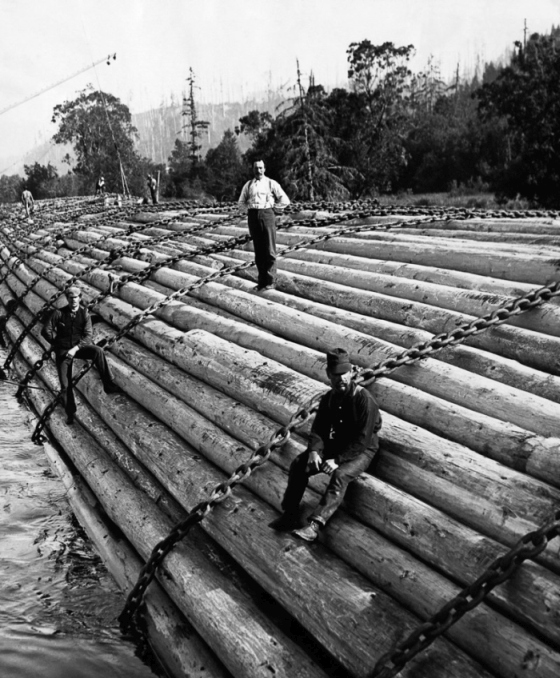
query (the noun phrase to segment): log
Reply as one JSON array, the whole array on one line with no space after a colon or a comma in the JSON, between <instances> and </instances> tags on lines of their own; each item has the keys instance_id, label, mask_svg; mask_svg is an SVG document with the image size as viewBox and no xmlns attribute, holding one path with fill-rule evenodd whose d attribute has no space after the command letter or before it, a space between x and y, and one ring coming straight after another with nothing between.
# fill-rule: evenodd
<instances>
[{"instance_id":1,"label":"log","mask_svg":"<svg viewBox=\"0 0 560 678\"><path fill-rule=\"evenodd\" d=\"M556 404L520 391L426 358L420 366L400 367L394 378L461 405L548 436L560 434L560 407ZM257 296L233 292L218 283L210 283L193 293L197 298L210 303L219 303L223 309L253 323L264 325L267 329L314 348L319 348L325 345L344 345L359 365L366 366L396 354L395 347L370 337L350 331L341 332L340 328L294 312L282 305L272 303ZM198 321L202 314L177 303L161 311L160 316L182 328L198 327L197 322L206 322L205 327L213 331L220 325L225 333L236 332L236 341L248 344L244 338L250 332L254 338L251 347L261 349L264 341L283 347L285 343L246 327L236 330L234 324L208 317ZM143 287L127 285L118 293L142 309L159 298L153 294L147 293ZM178 289L195 281L194 277L168 270L159 270L153 279ZM316 354L310 354L311 365L301 371L315 377L324 364ZM102 289L107 289L109 282L106 274L93 272L87 279ZM299 354L291 355L287 345L283 356L274 358L293 366ZM130 270L142 270L142 264L123 259L123 265ZM57 270L48 272L48 277L61 285L65 277L58 278ZM80 270L79 264L72 263L63 265L74 273ZM37 261L37 266L41 269L42 263Z\"/></svg>"},{"instance_id":2,"label":"log","mask_svg":"<svg viewBox=\"0 0 560 678\"><path fill-rule=\"evenodd\" d=\"M552 375L545 375L512 359L490 354L465 345L458 345L439 351L432 356L436 359L444 361L467 370L548 399L560 403L560 378ZM350 327L387 341L396 345L408 348L415 344L427 341L433 337L432 333L413 328L406 328L381 320L337 309L321 304L306 303L299 298L283 298L283 303L296 309L300 307L316 316L333 321L340 325ZM233 279L227 279L226 283L239 289L247 289L244 284ZM76 262L91 263L91 259L80 258L76 255ZM182 261L173 268L188 270ZM222 313L221 309L214 306L214 313ZM100 249L99 254L91 252L91 256L103 256ZM526 290L519 291L520 295L530 290L528 285ZM306 250L309 255L314 253L310 250ZM68 251L61 251L65 256Z\"/></svg>"},{"instance_id":3,"label":"log","mask_svg":"<svg viewBox=\"0 0 560 678\"><path fill-rule=\"evenodd\" d=\"M194 629L180 613L156 581L152 583L144 598L146 629L150 644L160 662L173 675L188 675L194 678L226 678L229 674ZM66 497L79 522L95 546L107 568L123 591L130 590L138 579L143 564L133 550L97 510L98 502L79 475L72 471L52 445L44 442L43 449L53 469L61 479L66 489ZM16 367L21 375L26 366L18 357Z\"/></svg>"},{"instance_id":4,"label":"log","mask_svg":"<svg viewBox=\"0 0 560 678\"><path fill-rule=\"evenodd\" d=\"M437 494L438 504L448 512L503 543L512 544L523 534L541 524L548 516L558 501L558 493L537 481L532 481L492 461L483 459L454 443L445 442L433 435L387 416L383 431L392 451L402 455L405 469L401 478L390 480L402 488L405 480L406 490L434 502L433 487L428 487L429 482L441 485L441 496ZM159 321L146 320L131 333L159 354L190 373L225 391L230 387L234 368L236 387L240 387L239 399L257 410L270 413L271 408L277 421L285 423L301 402L317 392L315 383L287 371L278 364L269 363L252 351L239 351L229 344L197 330L184 334L173 330ZM101 311L105 318L118 326L132 316L121 303L106 301ZM427 484L417 483L414 474L407 470L421 451L421 465L431 470L425 473ZM559 569L554 549L538 557L550 567ZM457 487L450 482L451 470L456 470ZM418 494L418 485L422 485L424 494Z\"/></svg>"},{"instance_id":5,"label":"log","mask_svg":"<svg viewBox=\"0 0 560 678\"><path fill-rule=\"evenodd\" d=\"M289 641L279 629L273 627L246 595L234 589L226 575L220 574L186 542L180 542L162 564L163 574L160 581L173 597L187 617L203 635L232 673L238 676L268 676L272 670L276 675L287 676L300 675L320 677L325 675L293 642ZM147 558L153 546L168 534L172 526L154 506L152 501L136 490L123 473L77 424L71 429L63 423L63 416L55 410L50 424L57 438L71 454L72 459L110 516L121 528L143 557ZM40 392L34 392L34 401L40 412L49 402Z\"/></svg>"},{"instance_id":6,"label":"log","mask_svg":"<svg viewBox=\"0 0 560 678\"><path fill-rule=\"evenodd\" d=\"M560 269L556 259L545 252L511 252L493 251L481 252L480 248L472 247L459 248L455 241L446 246L431 242L413 242L393 240L387 241L369 241L346 237L334 237L326 242L312 245L317 249L364 257L433 266L528 283L542 284L542 280L557 279ZM291 245L302 239L298 233L283 233L279 231L276 238L280 244ZM242 229L220 225L215 231L224 235L237 236L242 233Z\"/></svg>"}]
</instances>

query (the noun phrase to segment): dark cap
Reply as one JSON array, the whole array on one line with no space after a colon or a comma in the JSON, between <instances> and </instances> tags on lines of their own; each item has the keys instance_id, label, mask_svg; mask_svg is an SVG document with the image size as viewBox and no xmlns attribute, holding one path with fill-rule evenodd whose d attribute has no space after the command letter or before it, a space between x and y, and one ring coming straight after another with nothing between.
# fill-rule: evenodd
<instances>
[{"instance_id":1,"label":"dark cap","mask_svg":"<svg viewBox=\"0 0 560 678\"><path fill-rule=\"evenodd\" d=\"M335 348L327 352L327 368L330 373L335 374L342 374L351 370L352 368L348 352L342 348Z\"/></svg>"}]
</instances>

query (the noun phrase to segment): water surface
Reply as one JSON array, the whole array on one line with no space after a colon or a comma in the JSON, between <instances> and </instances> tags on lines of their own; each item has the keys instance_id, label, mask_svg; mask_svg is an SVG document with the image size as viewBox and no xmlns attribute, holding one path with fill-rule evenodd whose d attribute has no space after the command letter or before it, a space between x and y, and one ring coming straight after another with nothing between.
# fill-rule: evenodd
<instances>
[{"instance_id":1,"label":"water surface","mask_svg":"<svg viewBox=\"0 0 560 678\"><path fill-rule=\"evenodd\" d=\"M125 599L72 514L62 482L51 470L43 448L32 444L27 410L15 400L16 386L0 381L0 677L6 678L153 678L156 674L135 653L135 646L121 637L117 620Z\"/></svg>"}]
</instances>

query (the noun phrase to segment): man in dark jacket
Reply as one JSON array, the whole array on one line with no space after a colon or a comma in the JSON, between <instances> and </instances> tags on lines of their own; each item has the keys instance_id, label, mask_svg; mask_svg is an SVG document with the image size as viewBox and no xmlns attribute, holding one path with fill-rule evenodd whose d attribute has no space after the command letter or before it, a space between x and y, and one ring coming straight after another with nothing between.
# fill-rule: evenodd
<instances>
[{"instance_id":1,"label":"man in dark jacket","mask_svg":"<svg viewBox=\"0 0 560 678\"><path fill-rule=\"evenodd\" d=\"M290 530L297 526L299 505L311 476L322 472L330 475L330 482L320 502L310 517L308 526L293 531L295 535L308 541L316 539L320 530L336 511L342 502L348 485L369 467L378 449L378 432L381 426L381 419L376 401L368 391L352 381L352 368L348 353L343 349L337 348L327 353L327 374L332 388L321 399L311 432L307 450L296 458L290 466L288 483L282 503L283 515L271 524L277 530Z\"/></svg>"},{"instance_id":2,"label":"man in dark jacket","mask_svg":"<svg viewBox=\"0 0 560 678\"><path fill-rule=\"evenodd\" d=\"M76 407L72 384L72 367L74 358L92 360L100 375L106 393L121 393L120 387L113 382L109 367L103 350L94 344L91 318L87 309L80 305L81 291L78 286L72 286L66 292L68 305L54 311L45 323L41 335L50 343L55 355L55 361L64 398L68 424L73 424Z\"/></svg>"}]
</instances>

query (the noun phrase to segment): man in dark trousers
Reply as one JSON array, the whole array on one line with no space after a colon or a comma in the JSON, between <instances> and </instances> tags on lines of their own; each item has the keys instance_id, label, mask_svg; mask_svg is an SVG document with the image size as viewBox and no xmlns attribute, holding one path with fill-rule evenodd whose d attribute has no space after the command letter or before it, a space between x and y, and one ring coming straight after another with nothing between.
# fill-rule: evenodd
<instances>
[{"instance_id":1,"label":"man in dark trousers","mask_svg":"<svg viewBox=\"0 0 560 678\"><path fill-rule=\"evenodd\" d=\"M310 477L321 472L330 476L329 484L320 502L309 518L309 525L293 531L296 536L308 541L315 540L320 530L340 506L349 484L368 468L378 449L378 432L381 427L381 419L378 406L372 395L364 388L352 381L352 368L348 354L345 349L335 348L327 353L327 374L332 388L321 399L311 432L307 449L292 462L289 472L288 484L282 502L283 515L270 525L277 530L291 530L298 525L298 509Z\"/></svg>"},{"instance_id":2,"label":"man in dark trousers","mask_svg":"<svg viewBox=\"0 0 560 678\"><path fill-rule=\"evenodd\" d=\"M276 281L276 233L275 210L281 210L290 204L290 200L278 183L265 176L265 165L261 159L253 163L254 179L246 183L243 188L238 202L241 208L248 210L248 228L253 241L255 256L255 261L258 272L258 283L255 289L260 291L274 288Z\"/></svg>"},{"instance_id":3,"label":"man in dark trousers","mask_svg":"<svg viewBox=\"0 0 560 678\"><path fill-rule=\"evenodd\" d=\"M105 182L104 178L101 174L97 181L96 186L96 195L103 194L104 194L105 190Z\"/></svg>"},{"instance_id":4,"label":"man in dark trousers","mask_svg":"<svg viewBox=\"0 0 560 678\"><path fill-rule=\"evenodd\" d=\"M78 286L72 286L66 292L68 304L61 309L55 309L44 325L41 335L50 343L55 355L55 360L61 387L63 392L68 425L73 423L76 410L76 405L72 385L72 367L74 358L92 360L99 373L106 393L118 393L122 392L119 386L113 382L109 367L103 350L92 342L93 335L91 318L87 309L80 305L81 291Z\"/></svg>"}]
</instances>

